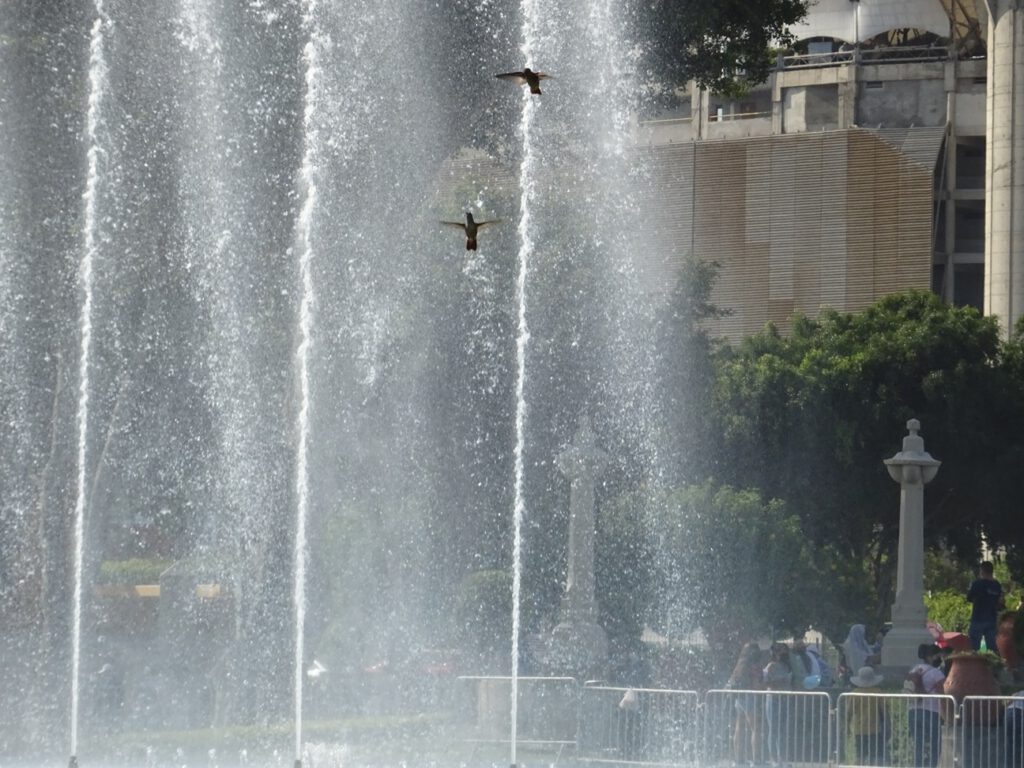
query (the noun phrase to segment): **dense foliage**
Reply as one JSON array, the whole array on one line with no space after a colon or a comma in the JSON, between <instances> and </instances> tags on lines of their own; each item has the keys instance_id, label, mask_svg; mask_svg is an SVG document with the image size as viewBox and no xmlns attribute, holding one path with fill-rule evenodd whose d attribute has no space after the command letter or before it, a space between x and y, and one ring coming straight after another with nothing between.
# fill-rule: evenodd
<instances>
[{"instance_id":1,"label":"dense foliage","mask_svg":"<svg viewBox=\"0 0 1024 768\"><path fill-rule=\"evenodd\" d=\"M798 317L791 335L784 338L771 328L746 340L721 358L715 408L721 420L723 436L721 472L732 482L759 488L769 496L787 499L815 546L834 546L838 557L868 582L875 604L859 606L865 617L880 620L891 601L898 526L898 491L881 462L899 450L907 419L919 418L928 451L944 462L936 479L926 490L926 534L929 545L945 544L964 558L974 557L984 532L994 544L997 531L1005 529L1007 478L992 471L1004 453L1013 450L1021 381L1015 381L1003 365L996 323L970 308L950 307L926 292L887 296L860 314L825 313L816 321Z\"/></svg>"},{"instance_id":2,"label":"dense foliage","mask_svg":"<svg viewBox=\"0 0 1024 768\"><path fill-rule=\"evenodd\" d=\"M646 61L652 78L670 88L694 79L701 85L720 93L736 93L753 84L764 82L775 63L772 49L792 39L787 28L801 19L807 12L808 0L763 0L759 2L732 0L710 3L699 0L645 0L637 5L637 21L639 35L645 41Z\"/></svg>"}]
</instances>

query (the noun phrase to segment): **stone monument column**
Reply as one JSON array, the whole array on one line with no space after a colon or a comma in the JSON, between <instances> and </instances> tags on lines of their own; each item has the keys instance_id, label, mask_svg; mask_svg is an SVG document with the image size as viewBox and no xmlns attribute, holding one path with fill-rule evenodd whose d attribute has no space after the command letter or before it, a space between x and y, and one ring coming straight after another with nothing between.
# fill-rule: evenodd
<instances>
[{"instance_id":1,"label":"stone monument column","mask_svg":"<svg viewBox=\"0 0 1024 768\"><path fill-rule=\"evenodd\" d=\"M987 70L985 256L984 310L986 315L997 315L1003 336L1009 335L1016 321L1024 312L1024 0L985 0L989 13Z\"/></svg>"},{"instance_id":2,"label":"stone monument column","mask_svg":"<svg viewBox=\"0 0 1024 768\"><path fill-rule=\"evenodd\" d=\"M594 566L595 518L595 490L598 474L608 462L608 454L596 447L595 436L588 419L584 417L572 444L556 457L556 465L571 482L567 576L560 623L553 630L549 647L549 663L559 672L579 677L591 676L602 672L607 658L608 647L606 633L597 623L598 610L595 595Z\"/></svg>"},{"instance_id":3,"label":"stone monument column","mask_svg":"<svg viewBox=\"0 0 1024 768\"><path fill-rule=\"evenodd\" d=\"M892 628L885 637L882 650L882 665L888 673L903 673L917 662L917 649L920 644L932 642L932 637L926 627L927 613L923 597L924 551L923 493L925 484L934 478L941 462L932 458L924 449L924 441L918 434L920 422L914 418L906 422L909 433L903 440L903 450L884 462L891 477L900 484L900 520L898 550L896 595L892 610Z\"/></svg>"}]
</instances>

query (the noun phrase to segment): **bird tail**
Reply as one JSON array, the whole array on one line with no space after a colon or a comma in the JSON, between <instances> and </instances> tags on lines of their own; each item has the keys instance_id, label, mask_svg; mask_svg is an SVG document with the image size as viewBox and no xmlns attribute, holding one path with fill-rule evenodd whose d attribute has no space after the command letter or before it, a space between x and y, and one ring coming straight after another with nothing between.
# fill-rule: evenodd
<instances>
[{"instance_id":1,"label":"bird tail","mask_svg":"<svg viewBox=\"0 0 1024 768\"><path fill-rule=\"evenodd\" d=\"M466 244L466 250L470 250L474 251L477 250L477 240L474 238L468 238Z\"/></svg>"}]
</instances>

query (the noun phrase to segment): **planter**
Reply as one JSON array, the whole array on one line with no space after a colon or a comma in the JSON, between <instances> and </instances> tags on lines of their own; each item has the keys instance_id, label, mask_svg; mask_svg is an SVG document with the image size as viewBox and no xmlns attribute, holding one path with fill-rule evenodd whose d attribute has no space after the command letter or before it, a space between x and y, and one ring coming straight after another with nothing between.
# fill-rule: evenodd
<instances>
[{"instance_id":1,"label":"planter","mask_svg":"<svg viewBox=\"0 0 1024 768\"><path fill-rule=\"evenodd\" d=\"M958 705L963 703L963 698L971 696L1000 696L1000 690L995 674L995 668L991 659L982 654L969 653L950 656L950 668L944 683L944 693L953 697ZM1001 705L996 701L990 702L984 701L973 703L964 709L963 715L965 724L976 727L993 726L998 723L1001 713Z\"/></svg>"}]
</instances>

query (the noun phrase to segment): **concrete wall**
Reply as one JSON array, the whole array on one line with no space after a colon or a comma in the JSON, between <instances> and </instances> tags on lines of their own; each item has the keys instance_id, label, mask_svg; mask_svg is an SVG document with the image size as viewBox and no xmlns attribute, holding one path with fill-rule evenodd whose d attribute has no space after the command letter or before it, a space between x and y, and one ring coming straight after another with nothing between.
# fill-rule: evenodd
<instances>
[{"instance_id":1,"label":"concrete wall","mask_svg":"<svg viewBox=\"0 0 1024 768\"><path fill-rule=\"evenodd\" d=\"M785 133L815 132L825 130L834 130L839 127L838 90L837 85L814 85L783 89L783 124Z\"/></svg>"},{"instance_id":2,"label":"concrete wall","mask_svg":"<svg viewBox=\"0 0 1024 768\"><path fill-rule=\"evenodd\" d=\"M869 127L881 126L888 127L924 127L943 126L946 121L946 93L942 75L938 79L924 80L905 80L873 81L865 79L858 84L858 97L856 111L856 121L858 125Z\"/></svg>"}]
</instances>

